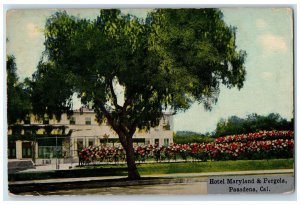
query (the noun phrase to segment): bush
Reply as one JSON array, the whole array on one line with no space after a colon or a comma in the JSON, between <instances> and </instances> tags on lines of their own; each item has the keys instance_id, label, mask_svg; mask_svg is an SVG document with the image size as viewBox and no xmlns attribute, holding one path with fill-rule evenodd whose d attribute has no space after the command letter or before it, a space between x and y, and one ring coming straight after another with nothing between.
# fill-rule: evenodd
<instances>
[{"instance_id":1,"label":"bush","mask_svg":"<svg viewBox=\"0 0 300 205\"><path fill-rule=\"evenodd\" d=\"M261 131L261 132L239 135L235 135L217 138L214 142L206 143L176 144L177 143L172 144L167 147L163 146L141 145L134 147L135 153L135 161L144 162L148 160L154 160L157 162L175 160L179 159L187 161L188 160L198 160L202 161L213 160L234 160L249 159L254 160L261 159L284 158L289 158L294 156L294 132L290 131ZM117 163L121 161L125 162L125 151L119 147L98 146L100 147L92 147L84 148L79 154L81 161L81 165L95 164L98 162L113 162Z\"/></svg>"}]
</instances>

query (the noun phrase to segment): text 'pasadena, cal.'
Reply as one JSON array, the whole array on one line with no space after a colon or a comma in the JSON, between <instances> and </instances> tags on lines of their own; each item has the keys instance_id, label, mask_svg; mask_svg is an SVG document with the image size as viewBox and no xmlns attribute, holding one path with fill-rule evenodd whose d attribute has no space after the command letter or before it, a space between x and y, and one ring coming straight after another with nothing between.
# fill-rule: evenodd
<instances>
[{"instance_id":1,"label":"text 'pasadena, cal.'","mask_svg":"<svg viewBox=\"0 0 300 205\"><path fill-rule=\"evenodd\" d=\"M264 193L268 192L273 193L281 193L293 190L293 184L294 182L293 177L256 177L247 176L245 177L228 177L224 178L218 177L212 177L208 179L208 193L251 193Z\"/></svg>"}]
</instances>

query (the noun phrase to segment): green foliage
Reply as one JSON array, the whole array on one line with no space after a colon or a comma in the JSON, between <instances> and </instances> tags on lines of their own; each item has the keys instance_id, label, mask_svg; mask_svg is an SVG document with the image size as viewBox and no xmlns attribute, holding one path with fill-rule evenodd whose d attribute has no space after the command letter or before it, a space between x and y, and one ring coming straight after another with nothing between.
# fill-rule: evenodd
<instances>
[{"instance_id":1,"label":"green foliage","mask_svg":"<svg viewBox=\"0 0 300 205\"><path fill-rule=\"evenodd\" d=\"M183 131L179 131L175 134L173 135L173 139L174 143L178 144L182 144L199 143L206 143L213 142L214 139L209 135L209 133L204 134L194 133L196 132Z\"/></svg>"},{"instance_id":2,"label":"green foliage","mask_svg":"<svg viewBox=\"0 0 300 205\"><path fill-rule=\"evenodd\" d=\"M262 116L254 113L252 114L247 116L245 119L234 116L229 117L227 120L223 119L220 120L217 125L214 135L216 137L224 136L228 135L239 134L252 133L257 132L263 130L294 130L293 118L290 122L280 116L278 113L271 113L267 116Z\"/></svg>"},{"instance_id":3,"label":"green foliage","mask_svg":"<svg viewBox=\"0 0 300 205\"><path fill-rule=\"evenodd\" d=\"M226 161L218 161L198 162L188 163L184 162L176 163L165 163L145 164L141 164L138 168L141 173L147 175L165 174L182 173L201 173L214 172L237 171L262 170L283 169L293 169L294 165L294 159L272 159L270 160L248 160Z\"/></svg>"},{"instance_id":4,"label":"green foliage","mask_svg":"<svg viewBox=\"0 0 300 205\"><path fill-rule=\"evenodd\" d=\"M241 88L245 77L245 70L243 66L245 55L244 51L236 51L235 40L235 29L226 25L222 19L222 13L215 9L159 9L149 14L145 21L130 15L121 15L120 10L101 10L98 18L94 20L79 19L69 15L65 12L58 12L47 20L45 31L45 47L44 58L41 62L34 78L36 96L42 96L40 102L37 98L37 114L46 112L59 116L59 111L66 111L70 106L70 97L73 92L77 92L83 103L92 102L100 123L106 117L113 127L123 126L122 130L127 134L133 127L148 128L157 125L164 109L170 106L174 111L187 110L194 101L201 103L208 109L216 102L219 91L219 84L223 83L229 87L236 86ZM123 105L119 103L114 88L116 84L123 86L125 94ZM47 92L47 96L41 92L56 83L56 93ZM54 93L58 99L50 98Z\"/></svg>"},{"instance_id":5,"label":"green foliage","mask_svg":"<svg viewBox=\"0 0 300 205\"><path fill-rule=\"evenodd\" d=\"M167 84L168 90L172 93L169 99L169 102L175 110L183 110L188 109L193 102L203 103L205 108L211 109L212 104L216 103L219 93L219 86L221 82L229 88L236 86L242 88L246 72L243 66L246 54L244 51L237 51L235 43L235 28L226 25L222 18L223 16L220 10L216 9L159 9L150 15L152 19L151 25L150 42L150 49L155 52L159 61L159 68L165 76L166 80L161 82Z\"/></svg>"},{"instance_id":6,"label":"green foliage","mask_svg":"<svg viewBox=\"0 0 300 205\"><path fill-rule=\"evenodd\" d=\"M7 112L8 124L12 124L17 122L18 121L25 120L28 115L29 114L31 109L30 94L30 89L28 85L28 79L24 79L26 80L24 82L20 82L18 77L17 74L17 67L15 61L15 57L13 56L8 56L7 59L6 63L7 79Z\"/></svg>"},{"instance_id":7,"label":"green foliage","mask_svg":"<svg viewBox=\"0 0 300 205\"><path fill-rule=\"evenodd\" d=\"M31 83L31 87L33 91L31 97L31 101L33 108L33 113L40 119L44 119L44 117L55 116L57 120L60 120L62 113L72 114L72 87L67 79L69 78L62 70L54 68L54 64L49 62L47 63L41 63L41 61L38 65L38 70L33 74Z\"/></svg>"}]
</instances>

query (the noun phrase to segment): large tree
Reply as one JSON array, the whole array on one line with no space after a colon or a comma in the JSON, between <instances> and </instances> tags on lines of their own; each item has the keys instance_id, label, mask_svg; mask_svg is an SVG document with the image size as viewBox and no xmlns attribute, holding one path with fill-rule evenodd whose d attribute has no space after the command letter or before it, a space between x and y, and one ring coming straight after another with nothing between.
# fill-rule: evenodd
<instances>
[{"instance_id":1,"label":"large tree","mask_svg":"<svg viewBox=\"0 0 300 205\"><path fill-rule=\"evenodd\" d=\"M223 20L222 12L217 9L158 9L148 14L145 20L129 15L122 15L120 10L101 10L99 16L94 20L80 19L69 15L65 12L59 12L50 17L47 21L45 29L45 49L43 57L33 78L33 91L37 91L35 95L35 109L37 114L43 115L47 113L50 117L54 115L58 117L60 113L72 108L71 97L73 93L77 93L83 103L92 103L100 124L105 118L114 131L118 134L120 141L126 152L129 179L140 179L134 159L133 141L132 137L138 127L146 129L158 125L165 109L170 110L174 113L188 109L194 102L203 103L206 109L211 109L212 104L216 103L221 82L229 88L235 86L241 88L245 79L245 70L244 65L245 51L237 51L235 43L235 28L227 26ZM118 94L117 86L122 88L122 95Z\"/></svg>"}]
</instances>

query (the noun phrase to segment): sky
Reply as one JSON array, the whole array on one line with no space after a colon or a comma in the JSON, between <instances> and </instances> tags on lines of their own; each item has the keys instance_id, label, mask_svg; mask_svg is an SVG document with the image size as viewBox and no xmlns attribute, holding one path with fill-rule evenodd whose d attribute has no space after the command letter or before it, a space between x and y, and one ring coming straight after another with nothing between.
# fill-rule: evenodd
<instances>
[{"instance_id":1,"label":"sky","mask_svg":"<svg viewBox=\"0 0 300 205\"><path fill-rule=\"evenodd\" d=\"M228 89L222 85L217 104L213 106L212 111L205 111L202 105L194 104L189 110L184 113L180 113L174 116L174 131L182 130L186 130L204 133L213 131L216 127L217 122L222 118L225 119L233 115L244 117L252 113L264 115L274 112L289 120L293 115L293 25L292 10L285 8L267 8L227 8L221 9L224 15L224 20L228 25L237 26L237 48L247 51L247 58L245 64L247 73L243 88L239 90L236 88ZM6 30L7 44L7 54L13 54L16 58L16 62L20 78L30 77L35 70L38 62L44 49L43 44L44 40L43 29L46 19L57 10L53 9L27 10L22 10L11 10L7 12L7 25ZM70 14L83 18L95 18L99 13L99 9L88 9L82 10L80 9L66 10ZM125 9L124 13L128 12L140 16L145 15L146 11L142 9Z\"/></svg>"}]
</instances>

